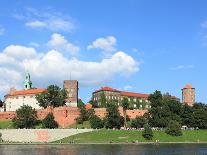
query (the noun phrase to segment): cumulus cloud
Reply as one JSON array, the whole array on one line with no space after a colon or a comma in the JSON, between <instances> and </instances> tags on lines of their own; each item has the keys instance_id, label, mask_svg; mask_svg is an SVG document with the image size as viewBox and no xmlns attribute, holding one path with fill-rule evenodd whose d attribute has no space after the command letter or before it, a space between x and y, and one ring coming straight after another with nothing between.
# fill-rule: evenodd
<instances>
[{"instance_id":1,"label":"cumulus cloud","mask_svg":"<svg viewBox=\"0 0 207 155\"><path fill-rule=\"evenodd\" d=\"M177 66L169 68L172 70L177 70L186 69L190 69L194 68L194 65L179 65Z\"/></svg>"},{"instance_id":2,"label":"cumulus cloud","mask_svg":"<svg viewBox=\"0 0 207 155\"><path fill-rule=\"evenodd\" d=\"M33 83L36 83L35 87L46 86L49 84L57 84L61 85L63 80L69 78L69 74L71 74L73 79L77 79L81 85L86 86L98 85L110 80L114 77L118 75L129 75L134 73L139 70L139 63L135 61L132 57L121 51L116 52L109 58L105 58L98 62L90 61L82 61L76 58L67 58L60 52L56 50L51 50L47 52L43 53L37 52L35 48L28 47L17 45L10 45L3 50L0 54L0 75L0 92L5 93L9 88L14 86L20 88L22 84L24 73L27 69L29 71L32 77Z\"/></svg>"},{"instance_id":3,"label":"cumulus cloud","mask_svg":"<svg viewBox=\"0 0 207 155\"><path fill-rule=\"evenodd\" d=\"M116 44L116 38L113 36L109 36L104 38L99 38L92 42L92 44L87 47L89 49L87 50L94 49L100 49L105 52L109 52L110 53L116 51L116 48L114 47Z\"/></svg>"},{"instance_id":4,"label":"cumulus cloud","mask_svg":"<svg viewBox=\"0 0 207 155\"><path fill-rule=\"evenodd\" d=\"M60 35L62 34L54 33L51 37L51 38L47 44L50 48L52 48L56 50L70 52L71 54L75 54L81 49L77 46L76 46L65 39L64 36Z\"/></svg>"}]
</instances>

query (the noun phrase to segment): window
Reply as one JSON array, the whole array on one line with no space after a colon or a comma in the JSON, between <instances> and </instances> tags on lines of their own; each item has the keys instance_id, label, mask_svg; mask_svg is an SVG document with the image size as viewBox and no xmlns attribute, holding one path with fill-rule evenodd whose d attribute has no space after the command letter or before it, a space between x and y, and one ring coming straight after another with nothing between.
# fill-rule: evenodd
<instances>
[{"instance_id":1,"label":"window","mask_svg":"<svg viewBox=\"0 0 207 155\"><path fill-rule=\"evenodd\" d=\"M139 102L142 103L142 99L140 99Z\"/></svg>"},{"instance_id":2,"label":"window","mask_svg":"<svg viewBox=\"0 0 207 155\"><path fill-rule=\"evenodd\" d=\"M134 108L136 108L136 104L134 104Z\"/></svg>"},{"instance_id":3,"label":"window","mask_svg":"<svg viewBox=\"0 0 207 155\"><path fill-rule=\"evenodd\" d=\"M20 98L18 97L17 95L16 99Z\"/></svg>"},{"instance_id":4,"label":"window","mask_svg":"<svg viewBox=\"0 0 207 155\"><path fill-rule=\"evenodd\" d=\"M138 99L134 98L134 102L136 102L136 100Z\"/></svg>"}]
</instances>

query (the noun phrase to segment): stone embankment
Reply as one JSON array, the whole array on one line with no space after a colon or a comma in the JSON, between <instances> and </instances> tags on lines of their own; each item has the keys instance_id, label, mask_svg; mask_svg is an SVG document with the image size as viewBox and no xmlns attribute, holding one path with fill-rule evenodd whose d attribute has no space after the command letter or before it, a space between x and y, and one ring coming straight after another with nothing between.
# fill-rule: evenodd
<instances>
[{"instance_id":1,"label":"stone embankment","mask_svg":"<svg viewBox=\"0 0 207 155\"><path fill-rule=\"evenodd\" d=\"M3 141L10 142L21 142L19 143L26 142L51 142L59 140L66 137L81 133L88 132L92 131L92 129L1 129L0 132L2 135L2 137Z\"/></svg>"}]
</instances>

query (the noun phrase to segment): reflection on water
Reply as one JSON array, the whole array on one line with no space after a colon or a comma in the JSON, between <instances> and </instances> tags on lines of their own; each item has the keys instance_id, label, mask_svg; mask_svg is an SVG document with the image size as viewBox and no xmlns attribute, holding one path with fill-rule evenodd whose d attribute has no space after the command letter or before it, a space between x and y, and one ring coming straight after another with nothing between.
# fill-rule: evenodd
<instances>
[{"instance_id":1,"label":"reflection on water","mask_svg":"<svg viewBox=\"0 0 207 155\"><path fill-rule=\"evenodd\" d=\"M145 145L0 145L0 155L207 155L207 144L161 144L159 145L147 144Z\"/></svg>"}]
</instances>

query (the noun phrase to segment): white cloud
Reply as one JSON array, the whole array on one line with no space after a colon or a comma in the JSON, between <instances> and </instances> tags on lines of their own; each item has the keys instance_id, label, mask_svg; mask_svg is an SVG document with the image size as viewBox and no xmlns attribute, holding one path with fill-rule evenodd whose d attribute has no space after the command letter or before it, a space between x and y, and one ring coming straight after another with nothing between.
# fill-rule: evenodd
<instances>
[{"instance_id":1,"label":"white cloud","mask_svg":"<svg viewBox=\"0 0 207 155\"><path fill-rule=\"evenodd\" d=\"M47 44L50 47L56 50L70 52L71 54L75 54L81 49L77 46L76 46L73 44L67 41L61 34L55 33L51 36L51 38Z\"/></svg>"},{"instance_id":2,"label":"white cloud","mask_svg":"<svg viewBox=\"0 0 207 155\"><path fill-rule=\"evenodd\" d=\"M23 15L19 14L15 14L15 16L14 17L19 20L25 21L25 26L35 29L44 29L49 30L55 32L69 32L69 33L73 32L76 28L76 27L72 19L67 16L66 16L59 12L52 10L50 10L42 11L31 8L27 8L26 13Z\"/></svg>"},{"instance_id":3,"label":"white cloud","mask_svg":"<svg viewBox=\"0 0 207 155\"><path fill-rule=\"evenodd\" d=\"M113 36L109 36L104 38L99 38L92 42L92 44L87 47L89 50L92 49L100 49L104 51L104 52L108 52L110 53L116 51L116 48L114 47L116 44L116 38Z\"/></svg>"},{"instance_id":4,"label":"white cloud","mask_svg":"<svg viewBox=\"0 0 207 155\"><path fill-rule=\"evenodd\" d=\"M31 42L30 41L29 46L37 47L41 46L37 43L35 42Z\"/></svg>"},{"instance_id":5,"label":"white cloud","mask_svg":"<svg viewBox=\"0 0 207 155\"><path fill-rule=\"evenodd\" d=\"M0 26L0 35L3 35L5 31L5 29L4 28Z\"/></svg>"},{"instance_id":6,"label":"white cloud","mask_svg":"<svg viewBox=\"0 0 207 155\"><path fill-rule=\"evenodd\" d=\"M126 91L134 88L133 86L127 85L126 87L125 85L123 89Z\"/></svg>"},{"instance_id":7,"label":"white cloud","mask_svg":"<svg viewBox=\"0 0 207 155\"><path fill-rule=\"evenodd\" d=\"M43 27L47 27L47 23L46 23L42 21L37 20L33 21L30 21L25 24L27 26L34 28Z\"/></svg>"},{"instance_id":8,"label":"white cloud","mask_svg":"<svg viewBox=\"0 0 207 155\"><path fill-rule=\"evenodd\" d=\"M24 73L27 69L30 73L35 87L45 87L49 84L57 84L62 85L63 80L69 78L69 74L71 73L73 79L77 79L81 85L89 86L102 84L107 81L109 81L113 78L118 75L129 75L139 71L139 63L135 61L132 57L121 51L114 53L110 58L104 59L98 62L88 61L83 61L73 58L67 58L61 53L56 50L52 50L45 53L41 53L37 52L34 48L21 46L17 45L10 45L3 50L0 54L0 75L0 92L3 93L7 92L10 87L21 87L23 79Z\"/></svg>"},{"instance_id":9,"label":"white cloud","mask_svg":"<svg viewBox=\"0 0 207 155\"><path fill-rule=\"evenodd\" d=\"M194 65L177 65L179 66L169 68L172 70L176 70L187 69L193 69L194 67Z\"/></svg>"},{"instance_id":10,"label":"white cloud","mask_svg":"<svg viewBox=\"0 0 207 155\"><path fill-rule=\"evenodd\" d=\"M201 23L201 27L203 28L207 28L207 21L203 21L205 22Z\"/></svg>"}]
</instances>

